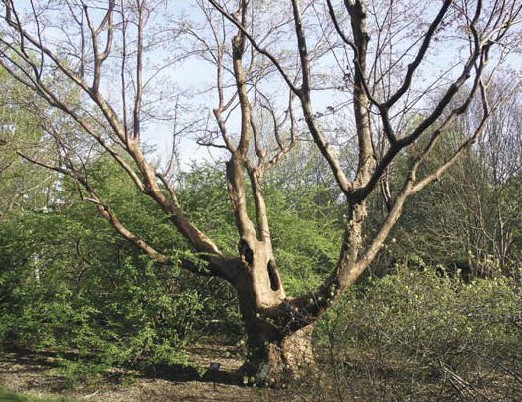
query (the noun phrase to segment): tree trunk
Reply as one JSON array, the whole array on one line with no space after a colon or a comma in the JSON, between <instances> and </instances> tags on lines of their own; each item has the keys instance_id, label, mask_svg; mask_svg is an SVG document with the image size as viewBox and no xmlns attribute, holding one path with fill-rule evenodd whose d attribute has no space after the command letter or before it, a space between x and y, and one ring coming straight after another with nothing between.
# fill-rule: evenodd
<instances>
[{"instance_id":1,"label":"tree trunk","mask_svg":"<svg viewBox=\"0 0 522 402\"><path fill-rule=\"evenodd\" d=\"M270 245L254 239L243 238L239 244L239 248L242 264L241 273L237 278L235 285L239 297L240 307L247 334L247 360L240 370L244 385L255 385L283 386L292 378L298 377L313 360L311 343L312 325L295 325L298 319L297 312L286 297L272 253Z\"/></svg>"},{"instance_id":2,"label":"tree trunk","mask_svg":"<svg viewBox=\"0 0 522 402\"><path fill-rule=\"evenodd\" d=\"M243 384L264 386L285 387L288 382L303 377L314 362L314 358L311 340L313 325L309 325L292 333L285 335L280 331L261 323L261 325L247 326L248 339L247 344L247 359L239 371L242 376Z\"/></svg>"}]
</instances>

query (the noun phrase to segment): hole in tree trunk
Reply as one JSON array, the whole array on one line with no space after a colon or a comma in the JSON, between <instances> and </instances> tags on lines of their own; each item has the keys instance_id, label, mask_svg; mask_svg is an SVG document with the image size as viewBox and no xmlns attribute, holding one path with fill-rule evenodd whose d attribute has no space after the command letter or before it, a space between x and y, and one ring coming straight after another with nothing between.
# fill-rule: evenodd
<instances>
[{"instance_id":1,"label":"hole in tree trunk","mask_svg":"<svg viewBox=\"0 0 522 402\"><path fill-rule=\"evenodd\" d=\"M238 245L238 249L241 257L244 262L251 266L253 264L254 256L254 252L250 247L245 239L242 238L239 243Z\"/></svg>"},{"instance_id":2,"label":"hole in tree trunk","mask_svg":"<svg viewBox=\"0 0 522 402\"><path fill-rule=\"evenodd\" d=\"M272 291L277 291L279 290L281 285L280 283L280 279L278 274L276 265L275 265L274 261L270 260L268 263L267 268L268 273L270 282L270 286Z\"/></svg>"}]
</instances>

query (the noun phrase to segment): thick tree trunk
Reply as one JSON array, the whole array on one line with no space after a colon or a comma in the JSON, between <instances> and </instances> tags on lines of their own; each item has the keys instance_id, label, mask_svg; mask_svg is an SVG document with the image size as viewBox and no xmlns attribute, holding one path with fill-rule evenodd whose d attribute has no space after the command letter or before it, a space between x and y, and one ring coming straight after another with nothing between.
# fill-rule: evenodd
<instances>
[{"instance_id":1,"label":"thick tree trunk","mask_svg":"<svg viewBox=\"0 0 522 402\"><path fill-rule=\"evenodd\" d=\"M247 327L248 337L247 345L248 349L247 358L240 371L244 385L254 385L284 387L290 381L298 379L305 375L314 362L314 358L311 339L313 328L312 324L289 334L284 334L265 325L255 325Z\"/></svg>"},{"instance_id":2,"label":"thick tree trunk","mask_svg":"<svg viewBox=\"0 0 522 402\"><path fill-rule=\"evenodd\" d=\"M272 359L280 358L284 365L283 367L289 374L292 378L297 379L307 374L310 367L314 362L314 357L312 345L312 334L314 327L313 325L309 325L285 337L284 337L280 343L279 355L272 356ZM276 363L277 359L272 361Z\"/></svg>"},{"instance_id":3,"label":"thick tree trunk","mask_svg":"<svg viewBox=\"0 0 522 402\"><path fill-rule=\"evenodd\" d=\"M269 244L256 240L243 238L239 244L239 248L242 264L241 273L238 277L235 286L238 293L241 311L247 335L247 359L240 371L244 384L253 385L283 386L292 378L298 377L313 360L311 342L312 326L307 323L296 325L297 314L285 294Z\"/></svg>"}]
</instances>

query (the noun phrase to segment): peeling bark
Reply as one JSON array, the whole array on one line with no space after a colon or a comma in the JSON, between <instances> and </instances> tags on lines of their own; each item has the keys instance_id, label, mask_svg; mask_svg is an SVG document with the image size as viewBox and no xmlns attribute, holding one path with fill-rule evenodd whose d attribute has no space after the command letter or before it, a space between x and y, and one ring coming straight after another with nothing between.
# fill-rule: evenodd
<instances>
[{"instance_id":1,"label":"peeling bark","mask_svg":"<svg viewBox=\"0 0 522 402\"><path fill-rule=\"evenodd\" d=\"M269 331L265 332L255 332L249 333L249 354L246 361L240 369L240 373L244 384L283 387L290 382L300 378L307 374L308 370L315 362L312 344L312 333L314 328L311 325L285 336L277 336Z\"/></svg>"}]
</instances>

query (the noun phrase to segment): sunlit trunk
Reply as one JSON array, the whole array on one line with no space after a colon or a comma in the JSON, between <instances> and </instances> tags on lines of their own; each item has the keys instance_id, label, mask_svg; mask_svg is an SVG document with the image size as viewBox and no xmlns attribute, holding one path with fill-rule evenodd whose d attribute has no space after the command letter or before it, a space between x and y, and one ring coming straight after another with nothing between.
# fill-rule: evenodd
<instances>
[{"instance_id":1,"label":"sunlit trunk","mask_svg":"<svg viewBox=\"0 0 522 402\"><path fill-rule=\"evenodd\" d=\"M312 325L298 329L292 328L288 320L290 304L286 302L286 295L281 282L278 271L269 246L257 240L249 241L242 239L239 245L244 271L236 283L240 304L241 312L247 335L247 353L246 360L240 371L245 384L280 386L301 373L304 366L309 365L313 360L311 341Z\"/></svg>"}]
</instances>

